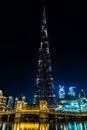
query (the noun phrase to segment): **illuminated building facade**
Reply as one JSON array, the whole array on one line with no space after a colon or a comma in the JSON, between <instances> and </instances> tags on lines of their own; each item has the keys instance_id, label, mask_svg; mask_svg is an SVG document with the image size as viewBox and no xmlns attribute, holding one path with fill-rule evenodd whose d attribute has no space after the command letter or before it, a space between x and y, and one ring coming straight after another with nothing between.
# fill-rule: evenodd
<instances>
[{"instance_id":1,"label":"illuminated building facade","mask_svg":"<svg viewBox=\"0 0 87 130\"><path fill-rule=\"evenodd\" d=\"M69 87L69 90L67 95L65 92L64 86L59 85L59 98L57 102L57 107L54 109L59 111L74 112L87 112L87 100L85 92L82 90L81 90L79 94L79 99L77 96L76 98L75 90L73 89L77 88L73 86Z\"/></svg>"},{"instance_id":2,"label":"illuminated building facade","mask_svg":"<svg viewBox=\"0 0 87 130\"><path fill-rule=\"evenodd\" d=\"M45 101L43 100L39 102L40 110L40 111L44 112L42 111L47 112L48 110L48 103Z\"/></svg>"},{"instance_id":3,"label":"illuminated building facade","mask_svg":"<svg viewBox=\"0 0 87 130\"><path fill-rule=\"evenodd\" d=\"M59 85L59 99L61 99L65 98L65 93L64 86Z\"/></svg>"},{"instance_id":4,"label":"illuminated building facade","mask_svg":"<svg viewBox=\"0 0 87 130\"><path fill-rule=\"evenodd\" d=\"M3 96L3 93L1 89L0 92L0 111L4 110L3 111L6 109L6 98L7 97Z\"/></svg>"},{"instance_id":5,"label":"illuminated building facade","mask_svg":"<svg viewBox=\"0 0 87 130\"><path fill-rule=\"evenodd\" d=\"M54 109L60 111L73 112L87 112L87 98L76 98L76 99L72 97L74 99L65 99L67 98L59 100L58 101L58 105L56 109Z\"/></svg>"},{"instance_id":6,"label":"illuminated building facade","mask_svg":"<svg viewBox=\"0 0 87 130\"><path fill-rule=\"evenodd\" d=\"M23 110L24 108L24 110L28 108L28 103L23 101L17 101L16 108L16 110Z\"/></svg>"},{"instance_id":7,"label":"illuminated building facade","mask_svg":"<svg viewBox=\"0 0 87 130\"><path fill-rule=\"evenodd\" d=\"M75 95L74 87L75 89L76 87L71 86L73 87L69 87L69 91L68 94L72 96L76 96Z\"/></svg>"},{"instance_id":8,"label":"illuminated building facade","mask_svg":"<svg viewBox=\"0 0 87 130\"><path fill-rule=\"evenodd\" d=\"M46 18L45 13L45 9L44 7L43 16L42 28L41 33L41 42L39 50L39 55L38 70L36 84L36 88L34 98L34 102L35 104L39 104L39 101L42 100L46 100L48 103L48 105L54 104L56 103L56 99L55 90L53 84L52 70L51 67L51 60L50 56L49 47L48 36L47 31Z\"/></svg>"}]
</instances>

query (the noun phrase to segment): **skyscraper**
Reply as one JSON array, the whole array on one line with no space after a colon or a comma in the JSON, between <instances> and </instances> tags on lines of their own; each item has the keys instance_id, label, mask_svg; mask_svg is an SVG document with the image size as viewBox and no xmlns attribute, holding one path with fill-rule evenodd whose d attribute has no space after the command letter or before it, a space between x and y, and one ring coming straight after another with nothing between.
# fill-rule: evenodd
<instances>
[{"instance_id":1,"label":"skyscraper","mask_svg":"<svg viewBox=\"0 0 87 130\"><path fill-rule=\"evenodd\" d=\"M51 67L51 61L49 49L48 35L47 32L46 15L45 17L45 9L44 7L43 16L42 26L41 35L41 41L39 50L39 54L38 69L36 83L36 88L34 98L34 103L37 104L38 104L40 100L45 100L47 101L49 105L54 104L56 103L56 99L55 90L53 84L52 70Z\"/></svg>"},{"instance_id":2,"label":"skyscraper","mask_svg":"<svg viewBox=\"0 0 87 130\"><path fill-rule=\"evenodd\" d=\"M11 110L12 108L13 110L13 97L11 96L9 96L8 101L7 108Z\"/></svg>"}]
</instances>

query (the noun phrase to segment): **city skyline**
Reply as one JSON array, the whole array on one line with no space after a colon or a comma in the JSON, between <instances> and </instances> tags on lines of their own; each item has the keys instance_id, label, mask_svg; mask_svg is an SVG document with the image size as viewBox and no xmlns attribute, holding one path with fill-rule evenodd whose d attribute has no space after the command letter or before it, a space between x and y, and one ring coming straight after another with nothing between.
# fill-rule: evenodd
<instances>
[{"instance_id":1,"label":"city skyline","mask_svg":"<svg viewBox=\"0 0 87 130\"><path fill-rule=\"evenodd\" d=\"M1 57L0 64L0 89L2 89L5 96L13 96L13 97L17 96L21 97L21 94L25 95L28 101L29 102L33 102L33 98L35 89L35 85L37 72L37 68L39 52L40 42L41 38L40 37L41 25L42 21L43 5L40 1L38 1L35 6L32 1L31 5L25 6L23 6L24 8L18 6L12 8L13 7L2 8L1 19L2 24L0 32L0 59ZM80 10L80 5L83 3L67 2L66 2L62 4L62 1L57 4L57 0L53 3L48 1L46 5L47 25L49 38L50 48L52 63L52 68L54 81L54 85L56 89L56 94L58 94L57 89L58 91L58 85L60 84L65 86L66 90L66 92L70 85L77 87L79 91L83 88L85 90L86 90L87 82L87 50L86 46L87 40L86 36L87 32L86 17L86 10L82 8ZM32 6L32 10L28 7Z\"/></svg>"}]
</instances>

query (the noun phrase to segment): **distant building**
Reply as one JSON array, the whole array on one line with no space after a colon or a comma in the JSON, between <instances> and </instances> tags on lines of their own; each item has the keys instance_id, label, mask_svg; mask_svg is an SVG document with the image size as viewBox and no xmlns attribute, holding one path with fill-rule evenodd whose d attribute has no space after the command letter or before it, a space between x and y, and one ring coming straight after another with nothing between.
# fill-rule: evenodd
<instances>
[{"instance_id":1,"label":"distant building","mask_svg":"<svg viewBox=\"0 0 87 130\"><path fill-rule=\"evenodd\" d=\"M26 97L24 96L22 96L22 101L26 101Z\"/></svg>"},{"instance_id":2,"label":"distant building","mask_svg":"<svg viewBox=\"0 0 87 130\"><path fill-rule=\"evenodd\" d=\"M6 109L6 98L7 97L3 96L3 93L1 89L0 92L0 111L4 110L3 111Z\"/></svg>"},{"instance_id":3,"label":"distant building","mask_svg":"<svg viewBox=\"0 0 87 130\"><path fill-rule=\"evenodd\" d=\"M69 90L68 95L75 96L76 95L74 89L75 88L77 88L72 86L68 88L70 89Z\"/></svg>"},{"instance_id":4,"label":"distant building","mask_svg":"<svg viewBox=\"0 0 87 130\"><path fill-rule=\"evenodd\" d=\"M86 95L84 91L82 90L84 89L82 89L79 94L79 98L86 98Z\"/></svg>"},{"instance_id":5,"label":"distant building","mask_svg":"<svg viewBox=\"0 0 87 130\"><path fill-rule=\"evenodd\" d=\"M19 100L19 98L17 96L15 99L15 103L14 108L16 108L17 104L17 103Z\"/></svg>"},{"instance_id":6,"label":"distant building","mask_svg":"<svg viewBox=\"0 0 87 130\"><path fill-rule=\"evenodd\" d=\"M64 86L59 85L59 99L64 99L65 97L65 93Z\"/></svg>"},{"instance_id":7,"label":"distant building","mask_svg":"<svg viewBox=\"0 0 87 130\"><path fill-rule=\"evenodd\" d=\"M7 109L12 110L13 108L13 97L11 96L9 96L8 100Z\"/></svg>"}]
</instances>

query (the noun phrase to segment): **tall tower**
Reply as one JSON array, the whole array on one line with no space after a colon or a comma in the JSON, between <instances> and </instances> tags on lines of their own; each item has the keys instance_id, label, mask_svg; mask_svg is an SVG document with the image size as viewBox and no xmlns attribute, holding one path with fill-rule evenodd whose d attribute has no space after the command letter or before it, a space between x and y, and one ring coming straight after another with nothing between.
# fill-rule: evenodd
<instances>
[{"instance_id":1,"label":"tall tower","mask_svg":"<svg viewBox=\"0 0 87 130\"><path fill-rule=\"evenodd\" d=\"M49 45L48 38L47 29L46 18L45 13L45 9L44 7L43 16L42 26L41 35L41 42L39 50L39 57L38 66L38 70L36 82L36 88L34 98L34 103L37 104L38 104L40 100L46 100L48 103L48 105L51 105L56 103L56 99L55 90L53 84L52 70L51 67L51 60L49 50Z\"/></svg>"}]
</instances>

